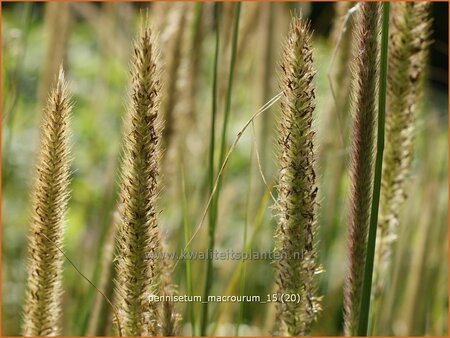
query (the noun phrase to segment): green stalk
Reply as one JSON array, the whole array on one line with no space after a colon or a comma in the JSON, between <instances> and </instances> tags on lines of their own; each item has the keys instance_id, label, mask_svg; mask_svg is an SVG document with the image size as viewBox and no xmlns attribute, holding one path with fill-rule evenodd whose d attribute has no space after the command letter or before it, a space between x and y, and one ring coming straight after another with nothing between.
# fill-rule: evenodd
<instances>
[{"instance_id":1,"label":"green stalk","mask_svg":"<svg viewBox=\"0 0 450 338\"><path fill-rule=\"evenodd\" d=\"M184 170L182 166L181 171L182 196L183 218L183 224L185 245L185 249L188 253L190 251L189 240L191 236L190 233L190 228L188 218L188 210L186 196L186 192ZM193 296L192 285L191 262L190 258L185 260L186 272L186 286L188 295ZM193 304L192 302L188 302L188 310L191 323L192 336L195 336L195 318Z\"/></svg>"},{"instance_id":2,"label":"green stalk","mask_svg":"<svg viewBox=\"0 0 450 338\"><path fill-rule=\"evenodd\" d=\"M201 58L203 39L202 21L203 13L203 2L196 2L193 8L193 16L194 16L191 29L192 31L191 35L190 50L189 72L188 99L188 115L194 124L197 120L196 115L196 107L198 87L198 83L201 65Z\"/></svg>"},{"instance_id":3,"label":"green stalk","mask_svg":"<svg viewBox=\"0 0 450 338\"><path fill-rule=\"evenodd\" d=\"M233 26L231 53L230 65L230 69L227 86L227 90L225 103L224 120L222 131L221 139L220 158L220 164L222 164L224 157L225 153L226 139L226 135L229 117L231 105L231 98L233 82L236 54L238 38L239 18L240 18L241 2L237 2L235 6L235 12ZM219 193L217 193L216 198L218 200ZM220 177L219 180L220 183Z\"/></svg>"},{"instance_id":4,"label":"green stalk","mask_svg":"<svg viewBox=\"0 0 450 338\"><path fill-rule=\"evenodd\" d=\"M230 111L231 107L231 100L235 63L238 39L238 33L239 21L241 4L239 1L236 5L233 25L232 40L231 50L230 67L229 75L227 85L227 89L225 101L224 118L222 129L218 168L222 167L225 155L227 129L229 118ZM214 197L213 201L214 219L215 217L214 224L217 222L217 211L221 188L222 176L220 176L218 180L218 184L217 191Z\"/></svg>"},{"instance_id":5,"label":"green stalk","mask_svg":"<svg viewBox=\"0 0 450 338\"><path fill-rule=\"evenodd\" d=\"M216 41L213 72L212 97L212 112L211 127L210 142L209 165L209 173L210 195L214 188L214 160L215 138L215 130L217 107L217 82L218 64L220 40L220 25L218 21L220 17L220 3L216 3L215 6ZM215 230L215 216L214 203L212 203L209 213L208 245L208 251L213 250L215 242L214 236ZM210 260L208 254L206 276L204 288L203 297L205 300L209 294L211 285L212 269L212 260ZM208 302L203 303L200 328L200 335L205 337L208 314Z\"/></svg>"},{"instance_id":6,"label":"green stalk","mask_svg":"<svg viewBox=\"0 0 450 338\"><path fill-rule=\"evenodd\" d=\"M243 230L243 239L242 252L247 252L247 241L248 225L251 203L252 185L253 159L250 155L249 178L249 185L247 193L246 204L246 209L244 225ZM240 277L240 284L239 295L243 296L245 292L246 272L246 262L243 258L239 263ZM245 302L241 302L239 308L235 330L235 335L238 336L240 324L242 323L245 309ZM253 154L254 145L252 143L251 154ZM256 135L253 136L256 137Z\"/></svg>"},{"instance_id":7,"label":"green stalk","mask_svg":"<svg viewBox=\"0 0 450 338\"><path fill-rule=\"evenodd\" d=\"M230 65L230 69L225 102L224 119L221 138L221 142L219 162L219 169L224 159L226 142L226 134L231 104L232 87L234 75L234 67L236 56L238 31L241 2L236 4L233 28ZM213 110L210 151L210 193L212 194L214 187L214 154L215 122L217 110L217 100L216 96L217 88L217 69L219 49L219 38L220 34L219 25L220 4L217 2L216 19L216 45L214 65L213 86ZM215 232L217 221L217 210L221 187L221 178L219 178L216 194L212 201L209 216L209 239L208 252L213 252L215 244ZM204 291L204 299L207 299L212 285L212 277L213 261L208 257L206 279ZM206 330L208 315L208 303L206 302L203 307L201 322L201 336L206 335Z\"/></svg>"},{"instance_id":8,"label":"green stalk","mask_svg":"<svg viewBox=\"0 0 450 338\"><path fill-rule=\"evenodd\" d=\"M386 97L386 85L388 58L388 42L389 20L390 2L383 2L383 17L380 62L379 87L378 100L378 119L377 146L375 168L373 192L368 239L362 294L360 315L359 319L358 332L358 336L366 336L367 332L371 295L374 256L375 250L377 225L378 223L378 214L380 195L382 167L383 158L384 142L385 117Z\"/></svg>"}]
</instances>

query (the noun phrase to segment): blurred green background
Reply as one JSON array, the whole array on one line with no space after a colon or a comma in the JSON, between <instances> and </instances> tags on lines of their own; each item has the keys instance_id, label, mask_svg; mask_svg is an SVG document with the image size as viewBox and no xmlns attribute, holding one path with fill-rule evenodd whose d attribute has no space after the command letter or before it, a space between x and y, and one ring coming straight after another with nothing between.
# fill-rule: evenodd
<instances>
[{"instance_id":1,"label":"blurred green background","mask_svg":"<svg viewBox=\"0 0 450 338\"><path fill-rule=\"evenodd\" d=\"M153 28L157 34L163 65L164 90L161 112L170 123L164 138L166 148L162 165L163 185L159 200L160 226L171 251L184 249L183 221L187 220L192 234L200 220L208 198L208 159L211 111L212 70L215 41L213 3L29 3L2 3L2 335L20 335L21 312L26 278L26 250L30 213L30 193L38 141L41 110L59 64L63 62L73 97L72 134L71 194L65 232L65 252L82 272L112 298L114 214L116 200L121 143L121 131L129 82L128 67L133 37L137 34L141 10L148 7ZM342 288L346 270L348 150L341 141L349 137L338 125L327 74L336 39L332 37L336 9L334 3L243 3L239 26L238 47L227 140L230 145L244 124L265 102L278 93L277 72L280 50L289 22L290 13L297 7L312 20L317 105L316 118L320 205L319 223L320 259L325 271L321 276L320 291L323 296L323 311L312 334L321 335L342 334ZM374 329L373 333L391 335L446 335L448 331L448 254L447 239L448 103L447 99L448 59L448 3L435 3L432 8L434 33L423 101L417 114L415 154L408 198L403 208L390 278L383 293L383 315L389 319ZM276 184L277 171L276 148L276 121L279 107L277 103L254 122L257 130L247 129L232 156L224 177L219 206L216 246L218 250L243 250L244 234L252 250L266 252L272 249L276 220L272 215L272 202L260 175L255 150L256 146L263 171L270 187ZM63 335L112 335L111 310L100 296L66 261L64 266ZM274 270L269 261L242 262L236 261L215 261L212 295L266 295L273 290ZM274 304L217 303L210 306L209 334L268 335L274 320ZM219 125L221 129L224 96L229 68L233 3L225 3L222 8L220 26L221 41L219 63ZM192 260L193 295L202 295L206 263ZM184 261L176 266L173 277L181 294L187 294ZM191 244L191 250L207 250L207 226L206 222ZM176 307L183 317L182 333L191 334L189 307L180 302ZM182 175L186 186L187 212L183 211ZM194 313L198 323L201 304L194 304Z\"/></svg>"}]
</instances>

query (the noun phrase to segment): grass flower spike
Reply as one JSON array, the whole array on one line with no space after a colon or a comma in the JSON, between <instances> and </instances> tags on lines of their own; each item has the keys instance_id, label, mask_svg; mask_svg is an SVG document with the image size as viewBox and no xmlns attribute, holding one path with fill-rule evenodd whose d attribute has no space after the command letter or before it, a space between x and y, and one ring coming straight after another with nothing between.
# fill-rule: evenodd
<instances>
[{"instance_id":1,"label":"grass flower spike","mask_svg":"<svg viewBox=\"0 0 450 338\"><path fill-rule=\"evenodd\" d=\"M355 37L357 52L354 66L353 109L353 121L351 167L350 215L349 234L349 268L344 289L344 327L346 335L356 335L360 311L365 264L373 185L375 140L377 108L377 98L379 63L380 20L381 16L380 3L374 2L370 3L361 3L358 13L358 21L355 30Z\"/></svg>"},{"instance_id":2,"label":"grass flower spike","mask_svg":"<svg viewBox=\"0 0 450 338\"><path fill-rule=\"evenodd\" d=\"M314 73L310 38L309 25L298 17L293 17L284 50L281 68L281 88L283 92L281 104L281 119L279 129L280 163L281 167L278 188L279 194L278 207L279 219L276 237L277 241L276 248L282 258L276 262L277 274L276 282L279 294L300 294L300 302L278 303L277 314L278 334L296 336L308 334L320 308L316 291L317 257L315 237L316 223L317 194L314 147L313 114L315 107L315 98L313 82Z\"/></svg>"},{"instance_id":3,"label":"grass flower spike","mask_svg":"<svg viewBox=\"0 0 450 338\"><path fill-rule=\"evenodd\" d=\"M160 75L158 69L157 52L151 30L144 25L134 47L131 75L132 79L131 102L128 107L126 118L120 199L120 218L118 226L116 267L117 271L116 284L116 302L123 333L128 336L161 334L161 304L149 301L152 294L160 296L163 283L164 265L156 256L162 252L161 234L158 226L156 201L159 188L159 178L161 125L158 113L160 102ZM170 314L165 316L171 318Z\"/></svg>"},{"instance_id":4,"label":"grass flower spike","mask_svg":"<svg viewBox=\"0 0 450 338\"><path fill-rule=\"evenodd\" d=\"M28 336L54 336L62 334L59 321L61 315L62 275L62 254L59 250L63 245L64 219L66 212L68 199L69 171L69 118L71 106L62 68L61 67L56 85L51 92L47 102L41 127L41 136L32 201L33 211L28 253L28 276L23 318L23 335Z\"/></svg>"},{"instance_id":5,"label":"grass flower spike","mask_svg":"<svg viewBox=\"0 0 450 338\"><path fill-rule=\"evenodd\" d=\"M390 35L388 84L387 93L386 136L383 168L379 226L375 261L374 290L376 295L381 292L389 265L392 248L392 244L396 239L399 220L399 211L406 197L405 187L410 169L413 151L413 139L416 108L422 96L422 85L430 41L431 23L429 16L430 3L424 2L399 2L392 4L393 11L392 20L392 30Z\"/></svg>"}]
</instances>

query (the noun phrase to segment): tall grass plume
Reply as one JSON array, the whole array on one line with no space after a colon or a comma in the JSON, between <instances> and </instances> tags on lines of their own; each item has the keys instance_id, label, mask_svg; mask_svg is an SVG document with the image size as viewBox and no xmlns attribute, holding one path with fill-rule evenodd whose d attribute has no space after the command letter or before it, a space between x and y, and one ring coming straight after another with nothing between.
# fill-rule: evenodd
<instances>
[{"instance_id":1,"label":"tall grass plume","mask_svg":"<svg viewBox=\"0 0 450 338\"><path fill-rule=\"evenodd\" d=\"M349 236L348 240L349 252L349 267L344 288L344 329L346 335L356 335L359 320L366 255L369 224L372 199L377 106L377 97L379 66L379 48L381 8L379 3L360 3L355 31L355 38L357 54L354 62L353 69L354 78L352 98L353 118L350 189Z\"/></svg>"},{"instance_id":2,"label":"tall grass plume","mask_svg":"<svg viewBox=\"0 0 450 338\"><path fill-rule=\"evenodd\" d=\"M381 292L389 266L393 243L397 236L400 209L406 198L406 188L412 160L416 110L422 96L424 70L426 66L431 30L431 21L429 17L430 3L424 2L401 2L392 4L393 13L391 22L392 28L389 41L389 68L387 86L387 104L385 146L380 209L380 218L378 224L377 242L375 261L374 286L374 292L376 299Z\"/></svg>"},{"instance_id":3,"label":"tall grass plume","mask_svg":"<svg viewBox=\"0 0 450 338\"><path fill-rule=\"evenodd\" d=\"M41 126L41 132L35 179L32 197L32 211L31 230L28 247L28 275L23 316L23 335L28 336L55 336L61 334L60 319L62 311L61 309L63 261L62 253L60 249L63 244L64 221L69 195L68 191L69 179L69 122L71 107L70 99L62 68L60 69L56 85L52 90L48 98Z\"/></svg>"},{"instance_id":4,"label":"tall grass plume","mask_svg":"<svg viewBox=\"0 0 450 338\"><path fill-rule=\"evenodd\" d=\"M143 335L160 335L167 322L161 321L162 311L160 303L152 302L150 296L155 295L161 296L165 280L165 266L157 256L162 252L162 240L157 217L157 198L160 178L159 171L161 155L160 145L162 128L159 113L161 84L158 63L158 53L151 30L144 24L138 38L135 42L131 68L132 87L131 92L131 102L127 109L124 139L124 148L119 212L120 218L118 225L116 267L117 272L115 290L120 323L123 329L123 334L130 336ZM165 314L163 318L170 318L173 316Z\"/></svg>"},{"instance_id":5,"label":"tall grass plume","mask_svg":"<svg viewBox=\"0 0 450 338\"><path fill-rule=\"evenodd\" d=\"M319 297L317 297L317 285L316 276L318 272L316 244L317 192L315 165L313 117L315 106L315 97L313 81L315 71L313 67L312 51L310 42L311 36L309 24L298 17L293 17L285 44L281 67L281 112L278 141L280 149L279 159L281 167L278 188L279 196L277 208L279 218L276 236L276 251L280 253L280 260L275 262L277 270L276 282L278 294L299 294L300 302L277 303L277 334L298 336L308 334L320 308Z\"/></svg>"}]
</instances>

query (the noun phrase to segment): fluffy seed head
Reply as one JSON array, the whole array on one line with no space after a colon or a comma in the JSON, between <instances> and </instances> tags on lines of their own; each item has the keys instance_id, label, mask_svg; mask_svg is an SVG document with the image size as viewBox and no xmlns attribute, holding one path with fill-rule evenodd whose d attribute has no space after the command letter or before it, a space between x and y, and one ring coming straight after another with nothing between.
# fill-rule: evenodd
<instances>
[{"instance_id":1,"label":"fluffy seed head","mask_svg":"<svg viewBox=\"0 0 450 338\"><path fill-rule=\"evenodd\" d=\"M277 242L275 250L279 252L281 257L276 263L277 273L276 283L280 294L300 294L300 303L278 303L277 314L277 333L281 335L307 335L320 308L316 290L317 257L315 240L317 196L314 147L313 114L315 106L315 98L313 80L314 74L309 26L300 17L293 17L284 50L281 68L281 87L283 94L281 100L281 115L279 128L280 166L281 164L278 189L279 195L277 206L279 217L276 238Z\"/></svg>"},{"instance_id":2,"label":"fluffy seed head","mask_svg":"<svg viewBox=\"0 0 450 338\"><path fill-rule=\"evenodd\" d=\"M67 207L69 176L69 118L71 106L63 72L61 67L56 85L51 92L47 102L41 126L40 146L37 160L36 173L32 197L32 209L31 231L29 236L28 259L28 275L23 318L23 334L27 336L55 336L61 334L59 321L61 314L61 304L62 254L59 250L63 243L63 225Z\"/></svg>"},{"instance_id":3,"label":"fluffy seed head","mask_svg":"<svg viewBox=\"0 0 450 338\"><path fill-rule=\"evenodd\" d=\"M349 247L349 268L344 289L344 327L346 335L356 335L359 317L364 273L373 186L375 131L377 111L377 102L379 62L380 14L380 3L376 2L369 3L360 3L355 31L355 37L357 54L354 64L354 78L352 98L353 110L353 121L351 167L350 218L348 243Z\"/></svg>"},{"instance_id":4,"label":"fluffy seed head","mask_svg":"<svg viewBox=\"0 0 450 338\"><path fill-rule=\"evenodd\" d=\"M116 281L116 301L121 325L125 335L156 335L158 331L158 305L150 301L152 295L159 295L162 269L160 261L154 257L161 252L161 236L158 227L156 202L158 191L160 152L159 146L161 131L158 113L160 89L160 76L158 70L157 52L150 28L144 27L135 43L131 65L131 77L132 81L131 100L127 110L125 125L121 188L120 193L120 218L118 226L117 241L118 247L116 261L117 274Z\"/></svg>"},{"instance_id":5,"label":"fluffy seed head","mask_svg":"<svg viewBox=\"0 0 450 338\"><path fill-rule=\"evenodd\" d=\"M422 96L422 85L430 41L431 23L429 16L430 2L399 2L392 4L392 13L391 30L389 42L389 57L387 89L387 102L384 158L380 204L380 213L375 261L374 286L375 295L380 293L384 283L384 277L390 264L392 245L396 238L400 209L406 197L405 186L408 180L413 152L413 142L416 108Z\"/></svg>"}]
</instances>

